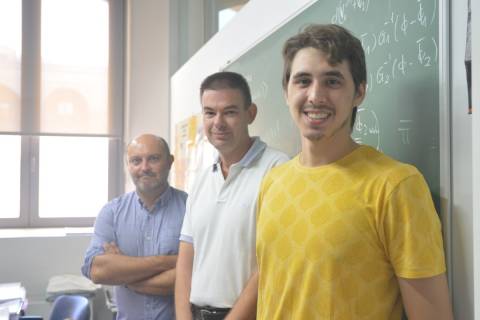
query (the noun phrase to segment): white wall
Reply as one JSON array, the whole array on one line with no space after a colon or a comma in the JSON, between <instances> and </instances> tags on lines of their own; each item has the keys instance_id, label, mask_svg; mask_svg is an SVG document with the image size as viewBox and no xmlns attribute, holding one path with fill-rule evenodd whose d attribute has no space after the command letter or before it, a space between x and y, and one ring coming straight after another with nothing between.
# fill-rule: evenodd
<instances>
[{"instance_id":1,"label":"white wall","mask_svg":"<svg viewBox=\"0 0 480 320\"><path fill-rule=\"evenodd\" d=\"M473 211L474 223L473 228L474 232L474 266L475 292L474 296L475 306L475 319L480 320L480 165L480 78L480 20L478 19L480 11L480 1L472 0L472 47L473 67L472 83L473 93L473 106L475 106L473 113L472 148L473 155L472 159L473 165Z\"/></svg>"},{"instance_id":2,"label":"white wall","mask_svg":"<svg viewBox=\"0 0 480 320\"><path fill-rule=\"evenodd\" d=\"M473 245L472 184L472 116L467 114L468 101L467 96L466 76L464 63L466 35L467 5L467 0L456 0L451 7L451 115L452 130L451 134L452 168L452 239L452 287L454 312L457 319L474 319Z\"/></svg>"},{"instance_id":3,"label":"white wall","mask_svg":"<svg viewBox=\"0 0 480 320\"><path fill-rule=\"evenodd\" d=\"M169 95L170 59L169 55L170 49L169 37L170 33L170 1L134 0L128 0L128 43L129 49L127 53L127 95L126 100L127 104L125 130L125 141L127 142L138 134L146 132L157 134L169 141Z\"/></svg>"},{"instance_id":4,"label":"white wall","mask_svg":"<svg viewBox=\"0 0 480 320\"><path fill-rule=\"evenodd\" d=\"M132 0L127 0L127 25L126 76L124 142L127 143L136 136L142 133L152 133L164 137L168 142L170 130L169 124L170 110L169 106L170 100L170 36L170 1ZM132 191L134 187L126 172L125 187L126 191Z\"/></svg>"}]
</instances>

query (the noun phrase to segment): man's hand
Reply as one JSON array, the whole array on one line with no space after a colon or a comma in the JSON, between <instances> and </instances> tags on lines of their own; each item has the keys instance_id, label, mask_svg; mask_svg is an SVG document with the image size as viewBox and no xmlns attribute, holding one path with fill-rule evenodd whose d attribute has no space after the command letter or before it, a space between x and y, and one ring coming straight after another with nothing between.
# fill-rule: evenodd
<instances>
[{"instance_id":1,"label":"man's hand","mask_svg":"<svg viewBox=\"0 0 480 320\"><path fill-rule=\"evenodd\" d=\"M112 241L113 242L107 243L107 242L103 244L103 247L105 254L118 254L123 255L123 254L116 244L116 243Z\"/></svg>"},{"instance_id":2,"label":"man's hand","mask_svg":"<svg viewBox=\"0 0 480 320\"><path fill-rule=\"evenodd\" d=\"M174 291L176 269L170 269L159 274L144 280L133 283L128 284L127 287L132 290L142 294L157 295L173 295Z\"/></svg>"}]
</instances>

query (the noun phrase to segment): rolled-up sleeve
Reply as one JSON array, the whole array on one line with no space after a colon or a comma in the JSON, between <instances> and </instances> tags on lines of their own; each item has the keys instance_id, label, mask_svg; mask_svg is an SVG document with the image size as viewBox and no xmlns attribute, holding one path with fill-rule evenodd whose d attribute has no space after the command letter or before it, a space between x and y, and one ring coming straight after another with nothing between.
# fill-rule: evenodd
<instances>
[{"instance_id":1,"label":"rolled-up sleeve","mask_svg":"<svg viewBox=\"0 0 480 320\"><path fill-rule=\"evenodd\" d=\"M83 265L82 264L81 271L85 277L90 278L90 275L92 262L95 256L100 255L104 253L103 244L107 242L115 241L114 223L114 219L115 205L112 201L103 207L96 219L94 227L94 232L89 246L86 252Z\"/></svg>"}]
</instances>

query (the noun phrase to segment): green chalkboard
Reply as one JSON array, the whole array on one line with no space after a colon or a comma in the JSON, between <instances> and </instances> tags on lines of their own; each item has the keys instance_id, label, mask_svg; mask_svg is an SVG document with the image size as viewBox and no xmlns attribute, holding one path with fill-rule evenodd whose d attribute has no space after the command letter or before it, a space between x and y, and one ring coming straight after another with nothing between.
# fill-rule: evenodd
<instances>
[{"instance_id":1,"label":"green chalkboard","mask_svg":"<svg viewBox=\"0 0 480 320\"><path fill-rule=\"evenodd\" d=\"M438 0L319 0L293 18L245 53L227 65L226 70L242 73L248 80L252 90L253 98L259 109L257 118L251 128L251 134L260 136L270 145L286 152L293 156L300 150L299 137L284 100L281 83L282 65L281 49L286 39L295 34L306 25L313 23L337 23L352 31L362 42L366 55L367 62L368 82L366 99L359 108L353 136L357 142L370 145L401 161L413 164L423 173L437 201L439 193L439 79L438 56Z\"/></svg>"}]
</instances>

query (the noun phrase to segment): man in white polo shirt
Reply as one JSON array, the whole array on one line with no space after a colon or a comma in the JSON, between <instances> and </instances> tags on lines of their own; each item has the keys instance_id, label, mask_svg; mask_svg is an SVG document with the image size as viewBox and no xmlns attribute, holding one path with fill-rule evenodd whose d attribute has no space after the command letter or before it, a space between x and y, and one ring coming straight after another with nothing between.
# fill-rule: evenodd
<instances>
[{"instance_id":1,"label":"man in white polo shirt","mask_svg":"<svg viewBox=\"0 0 480 320\"><path fill-rule=\"evenodd\" d=\"M176 317L181 320L200 319L254 319L257 293L257 274L255 253L256 199L262 177L274 166L289 160L286 155L270 148L257 137L250 137L248 127L256 118L257 106L252 102L248 84L241 75L231 72L221 72L210 75L203 81L200 90L205 134L210 142L219 152L217 161L207 168L198 176L188 199L185 218L181 233L177 269L175 293Z\"/></svg>"}]
</instances>

